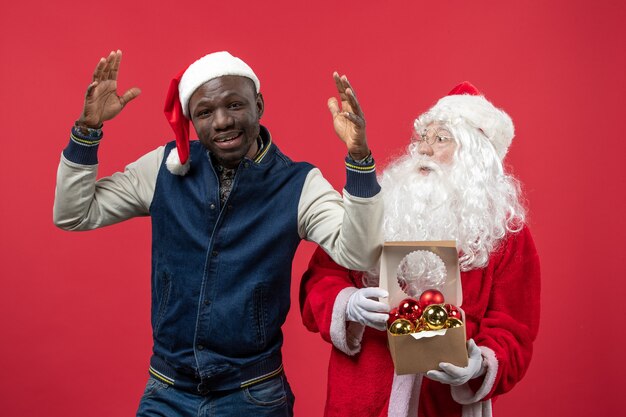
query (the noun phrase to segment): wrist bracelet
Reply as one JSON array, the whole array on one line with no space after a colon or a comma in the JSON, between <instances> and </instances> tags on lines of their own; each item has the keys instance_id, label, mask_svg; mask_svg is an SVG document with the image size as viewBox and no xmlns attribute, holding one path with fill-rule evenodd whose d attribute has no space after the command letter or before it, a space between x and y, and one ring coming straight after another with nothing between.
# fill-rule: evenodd
<instances>
[{"instance_id":1,"label":"wrist bracelet","mask_svg":"<svg viewBox=\"0 0 626 417\"><path fill-rule=\"evenodd\" d=\"M365 157L361 159L358 160L354 159L348 152L348 158L353 162L360 164L371 164L373 161L373 159L371 151L370 151L368 155Z\"/></svg>"},{"instance_id":2,"label":"wrist bracelet","mask_svg":"<svg viewBox=\"0 0 626 417\"><path fill-rule=\"evenodd\" d=\"M103 125L102 122L98 128L92 128L82 125L80 125L77 120L74 124L74 128L76 132L83 136L87 138L100 138L102 135L102 129Z\"/></svg>"}]
</instances>

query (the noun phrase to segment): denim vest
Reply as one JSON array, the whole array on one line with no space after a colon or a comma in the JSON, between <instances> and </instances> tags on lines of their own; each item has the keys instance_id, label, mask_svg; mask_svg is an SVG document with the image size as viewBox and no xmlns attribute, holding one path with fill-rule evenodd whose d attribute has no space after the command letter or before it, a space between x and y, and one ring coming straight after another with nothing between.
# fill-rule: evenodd
<instances>
[{"instance_id":1,"label":"denim vest","mask_svg":"<svg viewBox=\"0 0 626 417\"><path fill-rule=\"evenodd\" d=\"M292 260L300 240L297 221L299 200L306 177L313 167L307 163L294 163L273 144L267 130L262 127L263 151L253 160L245 158L238 167L230 195L224 206L220 205L218 176L207 151L199 141L192 141L190 145L191 168L185 176L172 175L162 162L150 210L152 221L152 308L151 317L154 343L150 371L152 375L172 385L198 393L245 386L277 373L282 369L281 348L283 338L281 330L290 306L290 288ZM166 145L165 156L176 146L173 142Z\"/></svg>"}]
</instances>

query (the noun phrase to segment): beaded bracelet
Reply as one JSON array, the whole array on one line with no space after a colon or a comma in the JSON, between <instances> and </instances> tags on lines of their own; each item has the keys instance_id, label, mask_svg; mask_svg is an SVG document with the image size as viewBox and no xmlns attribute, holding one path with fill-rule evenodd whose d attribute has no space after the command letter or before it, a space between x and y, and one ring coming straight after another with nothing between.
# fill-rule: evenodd
<instances>
[{"instance_id":1,"label":"beaded bracelet","mask_svg":"<svg viewBox=\"0 0 626 417\"><path fill-rule=\"evenodd\" d=\"M103 128L102 122L98 128L90 128L83 125L79 125L78 120L74 124L74 131L86 139L98 139L102 137L102 126Z\"/></svg>"}]
</instances>

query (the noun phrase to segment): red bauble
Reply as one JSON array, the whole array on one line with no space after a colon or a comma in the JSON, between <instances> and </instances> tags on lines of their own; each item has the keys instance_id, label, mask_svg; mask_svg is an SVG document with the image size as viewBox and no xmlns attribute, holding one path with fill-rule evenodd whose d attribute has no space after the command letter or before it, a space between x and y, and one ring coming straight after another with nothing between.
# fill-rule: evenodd
<instances>
[{"instance_id":1,"label":"red bauble","mask_svg":"<svg viewBox=\"0 0 626 417\"><path fill-rule=\"evenodd\" d=\"M460 320L462 319L461 315L461 311L455 306L451 304L445 304L445 307L449 318L456 318Z\"/></svg>"},{"instance_id":2,"label":"red bauble","mask_svg":"<svg viewBox=\"0 0 626 417\"><path fill-rule=\"evenodd\" d=\"M430 289L425 291L420 295L419 304L424 308L430 305L435 304L444 304L444 299L443 295L439 290Z\"/></svg>"},{"instance_id":3,"label":"red bauble","mask_svg":"<svg viewBox=\"0 0 626 417\"><path fill-rule=\"evenodd\" d=\"M400 302L398 308L398 312L401 316L406 318L413 322L417 321L420 317L422 313L422 309L419 302L412 298L406 298Z\"/></svg>"},{"instance_id":4,"label":"red bauble","mask_svg":"<svg viewBox=\"0 0 626 417\"><path fill-rule=\"evenodd\" d=\"M392 323L396 320L400 318L404 318L400 314L397 307L392 309L391 310L389 313L389 317L387 321L387 326L390 327Z\"/></svg>"}]
</instances>

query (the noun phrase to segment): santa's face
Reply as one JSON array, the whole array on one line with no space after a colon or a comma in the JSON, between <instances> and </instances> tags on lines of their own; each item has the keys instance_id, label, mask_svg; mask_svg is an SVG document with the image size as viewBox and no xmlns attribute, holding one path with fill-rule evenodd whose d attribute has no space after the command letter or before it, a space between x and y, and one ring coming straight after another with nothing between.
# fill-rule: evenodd
<instances>
[{"instance_id":1,"label":"santa's face","mask_svg":"<svg viewBox=\"0 0 626 417\"><path fill-rule=\"evenodd\" d=\"M383 171L379 179L382 189L385 208L384 235L386 241L411 241L456 240L461 269L465 271L486 265L491 252L506 231L517 227L523 222L524 208L519 202L517 184L514 178L508 175L502 175L502 165L492 146L478 130L463 126L446 126L433 122L428 124L422 135L411 143L407 153L394 161Z\"/></svg>"},{"instance_id":2,"label":"santa's face","mask_svg":"<svg viewBox=\"0 0 626 417\"><path fill-rule=\"evenodd\" d=\"M451 165L454 159L454 153L457 148L457 144L450 131L445 128L445 126L437 122L433 122L426 126L426 128L418 132L415 132L411 148L412 152L422 156L426 156L431 160L440 165L447 166ZM428 164L424 164L418 168L421 175L428 175L432 172L432 168Z\"/></svg>"}]
</instances>

